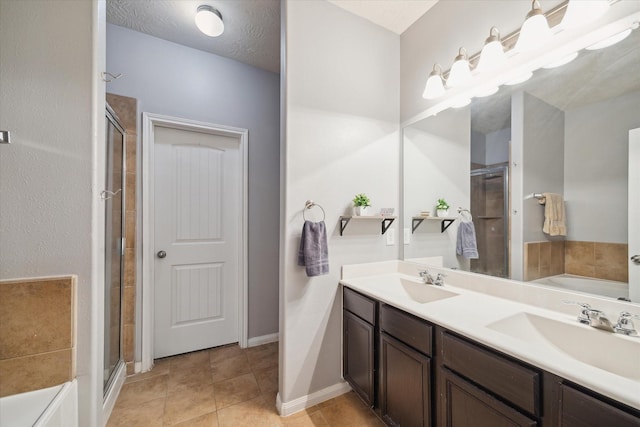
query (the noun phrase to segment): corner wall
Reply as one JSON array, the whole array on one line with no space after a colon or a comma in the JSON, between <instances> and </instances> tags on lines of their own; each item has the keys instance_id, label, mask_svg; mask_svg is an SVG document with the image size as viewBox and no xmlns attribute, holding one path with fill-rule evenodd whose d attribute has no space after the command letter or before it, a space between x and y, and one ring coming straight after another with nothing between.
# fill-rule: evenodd
<instances>
[{"instance_id":1,"label":"corner wall","mask_svg":"<svg viewBox=\"0 0 640 427\"><path fill-rule=\"evenodd\" d=\"M284 4L284 38L286 51L285 128L283 147L281 282L280 335L280 373L279 400L284 414L296 411L346 390L341 373L341 319L340 266L346 264L397 259L399 237L396 224L392 224L397 244L387 247L378 222L350 222L343 236L339 235L339 215L350 214L353 195L363 192L370 196L375 212L384 207L399 208L399 36L347 12L323 0L303 1L287 0ZM330 274L309 279L297 264L297 253L303 220L302 211L307 199L312 199L324 208L326 215ZM326 22L331 22L331 31L327 31Z\"/></svg>"}]
</instances>

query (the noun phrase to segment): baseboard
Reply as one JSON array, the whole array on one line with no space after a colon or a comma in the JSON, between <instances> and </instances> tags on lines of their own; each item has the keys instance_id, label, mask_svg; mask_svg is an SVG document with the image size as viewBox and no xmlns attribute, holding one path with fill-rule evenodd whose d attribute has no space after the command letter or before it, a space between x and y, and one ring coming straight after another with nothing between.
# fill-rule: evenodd
<instances>
[{"instance_id":1,"label":"baseboard","mask_svg":"<svg viewBox=\"0 0 640 427\"><path fill-rule=\"evenodd\" d=\"M282 402L280 393L277 394L276 401L276 408L281 416L288 416L328 400L349 392L352 388L345 382L343 381L309 395L306 395L289 402Z\"/></svg>"},{"instance_id":2,"label":"baseboard","mask_svg":"<svg viewBox=\"0 0 640 427\"><path fill-rule=\"evenodd\" d=\"M253 347L261 345L279 341L279 333L272 333L274 334L270 334L257 337L249 338L248 341L248 347Z\"/></svg>"},{"instance_id":3,"label":"baseboard","mask_svg":"<svg viewBox=\"0 0 640 427\"><path fill-rule=\"evenodd\" d=\"M103 418L105 427L114 407L119 394L124 383L126 378L126 366L122 361L118 366L114 381L109 388L104 398L103 403Z\"/></svg>"}]
</instances>

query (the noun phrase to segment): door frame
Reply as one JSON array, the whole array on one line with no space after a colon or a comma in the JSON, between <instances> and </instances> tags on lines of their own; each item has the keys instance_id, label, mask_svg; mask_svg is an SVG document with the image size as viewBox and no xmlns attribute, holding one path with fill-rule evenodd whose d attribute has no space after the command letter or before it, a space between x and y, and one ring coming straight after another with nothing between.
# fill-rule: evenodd
<instances>
[{"instance_id":1,"label":"door frame","mask_svg":"<svg viewBox=\"0 0 640 427\"><path fill-rule=\"evenodd\" d=\"M154 160L155 126L192 131L237 138L240 142L239 149L242 158L241 173L241 192L242 216L239 246L240 250L238 276L239 280L238 299L238 321L239 345L243 348L247 347L248 341L248 223L248 129L239 128L145 112L142 115L142 215L142 334L141 338L142 350L141 371L145 372L153 368L154 304L154 193Z\"/></svg>"}]
</instances>

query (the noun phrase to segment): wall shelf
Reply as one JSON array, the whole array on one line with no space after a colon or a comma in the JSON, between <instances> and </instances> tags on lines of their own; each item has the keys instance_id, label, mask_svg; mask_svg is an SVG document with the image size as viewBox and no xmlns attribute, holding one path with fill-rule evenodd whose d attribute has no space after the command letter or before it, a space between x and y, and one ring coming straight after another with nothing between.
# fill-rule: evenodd
<instances>
[{"instance_id":1,"label":"wall shelf","mask_svg":"<svg viewBox=\"0 0 640 427\"><path fill-rule=\"evenodd\" d=\"M425 220L430 220L441 221L441 234L458 218L452 217L432 217L416 216L412 218L412 235L420 224Z\"/></svg>"},{"instance_id":2,"label":"wall shelf","mask_svg":"<svg viewBox=\"0 0 640 427\"><path fill-rule=\"evenodd\" d=\"M352 219L357 220L376 220L381 222L381 234L384 235L390 226L394 221L398 217L394 216L340 216L340 235L342 236L345 229L347 225Z\"/></svg>"}]
</instances>

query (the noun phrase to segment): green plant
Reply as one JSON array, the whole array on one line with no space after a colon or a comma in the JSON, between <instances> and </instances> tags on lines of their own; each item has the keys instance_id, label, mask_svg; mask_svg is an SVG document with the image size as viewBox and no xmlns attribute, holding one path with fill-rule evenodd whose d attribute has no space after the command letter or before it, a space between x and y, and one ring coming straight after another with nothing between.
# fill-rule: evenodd
<instances>
[{"instance_id":1,"label":"green plant","mask_svg":"<svg viewBox=\"0 0 640 427\"><path fill-rule=\"evenodd\" d=\"M437 210L448 210L450 206L445 200L446 199L440 198L442 199L438 199L438 201L436 207Z\"/></svg>"},{"instance_id":2,"label":"green plant","mask_svg":"<svg viewBox=\"0 0 640 427\"><path fill-rule=\"evenodd\" d=\"M353 203L355 207L366 207L371 206L370 198L363 193L361 193L354 196Z\"/></svg>"}]
</instances>

